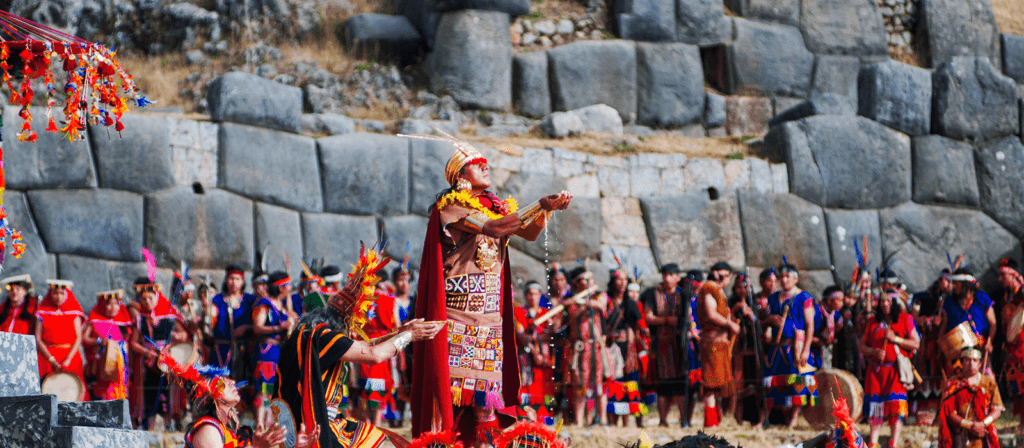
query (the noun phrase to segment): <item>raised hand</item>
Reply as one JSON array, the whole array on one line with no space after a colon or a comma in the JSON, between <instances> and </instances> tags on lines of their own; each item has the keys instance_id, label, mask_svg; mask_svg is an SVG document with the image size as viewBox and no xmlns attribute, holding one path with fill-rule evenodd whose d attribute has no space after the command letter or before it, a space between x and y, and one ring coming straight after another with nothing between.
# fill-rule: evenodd
<instances>
[{"instance_id":1,"label":"raised hand","mask_svg":"<svg viewBox=\"0 0 1024 448\"><path fill-rule=\"evenodd\" d=\"M312 431L306 434L306 427L303 422L300 426L299 434L297 434L295 448L306 448L312 446L319 438L320 432L320 428L319 424L315 424Z\"/></svg>"}]
</instances>

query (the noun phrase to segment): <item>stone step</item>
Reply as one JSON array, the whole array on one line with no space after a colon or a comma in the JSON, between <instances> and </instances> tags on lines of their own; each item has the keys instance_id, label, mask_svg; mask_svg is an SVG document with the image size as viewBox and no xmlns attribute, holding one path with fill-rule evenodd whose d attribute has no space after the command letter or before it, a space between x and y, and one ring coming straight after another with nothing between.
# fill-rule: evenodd
<instances>
[{"instance_id":1,"label":"stone step","mask_svg":"<svg viewBox=\"0 0 1024 448\"><path fill-rule=\"evenodd\" d=\"M39 395L41 391L35 337L31 336L5 332L0 332L0 397L13 397Z\"/></svg>"},{"instance_id":2,"label":"stone step","mask_svg":"<svg viewBox=\"0 0 1024 448\"><path fill-rule=\"evenodd\" d=\"M82 426L76 426L68 428L59 428L60 432L68 433L68 438L57 442L67 441L67 445L56 445L56 448L61 448L65 447L72 448L148 448L148 432L142 431L107 428L101 428Z\"/></svg>"},{"instance_id":3,"label":"stone step","mask_svg":"<svg viewBox=\"0 0 1024 448\"><path fill-rule=\"evenodd\" d=\"M110 401L70 402L58 402L58 409L57 425L69 427L75 426L120 429L133 429L127 400L112 400Z\"/></svg>"},{"instance_id":4,"label":"stone step","mask_svg":"<svg viewBox=\"0 0 1024 448\"><path fill-rule=\"evenodd\" d=\"M54 395L29 395L18 397L0 397L0 446L7 448L31 448L55 446L52 430L57 424L57 401Z\"/></svg>"}]
</instances>

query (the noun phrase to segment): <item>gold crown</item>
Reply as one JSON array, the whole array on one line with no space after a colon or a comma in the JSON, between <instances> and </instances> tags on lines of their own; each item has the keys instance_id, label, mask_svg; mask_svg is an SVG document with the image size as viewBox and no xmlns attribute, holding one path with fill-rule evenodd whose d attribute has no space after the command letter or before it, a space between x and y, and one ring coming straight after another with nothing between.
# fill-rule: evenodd
<instances>
[{"instance_id":1,"label":"gold crown","mask_svg":"<svg viewBox=\"0 0 1024 448\"><path fill-rule=\"evenodd\" d=\"M482 162L486 163L486 158L474 147L468 143L457 139L435 127L434 130L440 134L440 136L426 135L409 135L399 134L398 137L407 137L447 142L454 146L456 150L446 164L445 173L445 177L448 184L454 186L458 181L458 177L462 169L467 165L471 163Z\"/></svg>"}]
</instances>

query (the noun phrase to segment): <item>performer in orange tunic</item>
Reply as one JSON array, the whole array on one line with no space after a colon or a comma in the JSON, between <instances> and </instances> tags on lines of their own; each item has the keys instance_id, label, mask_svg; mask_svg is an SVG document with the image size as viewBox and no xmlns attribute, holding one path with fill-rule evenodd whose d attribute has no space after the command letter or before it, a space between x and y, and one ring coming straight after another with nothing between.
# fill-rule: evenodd
<instances>
[{"instance_id":1,"label":"performer in orange tunic","mask_svg":"<svg viewBox=\"0 0 1024 448\"><path fill-rule=\"evenodd\" d=\"M702 394L705 405L704 428L712 428L718 426L722 417L718 400L733 397L732 352L733 337L741 331L739 325L733 321L727 298L723 291L730 283L733 273L731 266L725 262L718 262L711 267L709 274L709 281L705 282L697 294L697 317L701 329L700 352L703 385Z\"/></svg>"},{"instance_id":2,"label":"performer in orange tunic","mask_svg":"<svg viewBox=\"0 0 1024 448\"><path fill-rule=\"evenodd\" d=\"M414 344L413 383L412 388L413 434L459 428L464 445L482 446L488 442L489 434L499 427L497 412L518 404L519 372L516 356L513 309L507 245L512 234L534 241L547 223L551 211L567 208L572 197L566 192L545 197L517 213L515 201L505 202L486 190L492 185L486 159L472 146L446 135L438 139L452 144L457 149L446 165L445 178L451 187L441 193L431 212L422 256L416 316L430 321L448 320L446 338Z\"/></svg>"},{"instance_id":3,"label":"performer in orange tunic","mask_svg":"<svg viewBox=\"0 0 1024 448\"><path fill-rule=\"evenodd\" d=\"M943 393L939 416L939 448L999 448L1000 444L993 423L998 420L1004 408L995 380L981 373L983 351L977 347L966 347L961 352L962 371L959 378L951 378Z\"/></svg>"},{"instance_id":4,"label":"performer in orange tunic","mask_svg":"<svg viewBox=\"0 0 1024 448\"><path fill-rule=\"evenodd\" d=\"M35 326L36 320L34 316L38 300L29 293L32 287L30 274L25 274L4 279L0 284L4 284L8 292L8 299L0 307L0 331L17 333L26 335L35 334Z\"/></svg>"},{"instance_id":5,"label":"performer in orange tunic","mask_svg":"<svg viewBox=\"0 0 1024 448\"><path fill-rule=\"evenodd\" d=\"M1005 335L1003 373L1006 383L1006 389L1014 405L1014 414L1019 417L1024 417L1024 286L1024 280L1019 272L1016 260L1007 258L1000 261L999 280L1005 291L1005 302L1002 312L1001 324ZM1024 418L1020 418L1017 428L1024 429Z\"/></svg>"},{"instance_id":6,"label":"performer in orange tunic","mask_svg":"<svg viewBox=\"0 0 1024 448\"><path fill-rule=\"evenodd\" d=\"M44 378L52 372L65 371L76 375L84 382L84 366L80 350L82 345L83 327L86 317L80 305L71 291L74 282L62 280L46 280L50 287L48 292L39 305L36 316L39 320L36 330L40 377Z\"/></svg>"}]
</instances>

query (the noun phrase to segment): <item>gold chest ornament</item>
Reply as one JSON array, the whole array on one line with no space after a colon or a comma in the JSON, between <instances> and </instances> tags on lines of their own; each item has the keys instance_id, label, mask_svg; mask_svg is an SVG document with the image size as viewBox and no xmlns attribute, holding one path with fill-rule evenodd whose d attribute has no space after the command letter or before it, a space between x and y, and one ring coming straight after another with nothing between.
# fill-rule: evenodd
<instances>
[{"instance_id":1,"label":"gold chest ornament","mask_svg":"<svg viewBox=\"0 0 1024 448\"><path fill-rule=\"evenodd\" d=\"M498 247L494 242L487 240L483 240L478 246L476 253L476 263L479 268L485 272L490 272L494 267L497 264L499 251Z\"/></svg>"}]
</instances>

